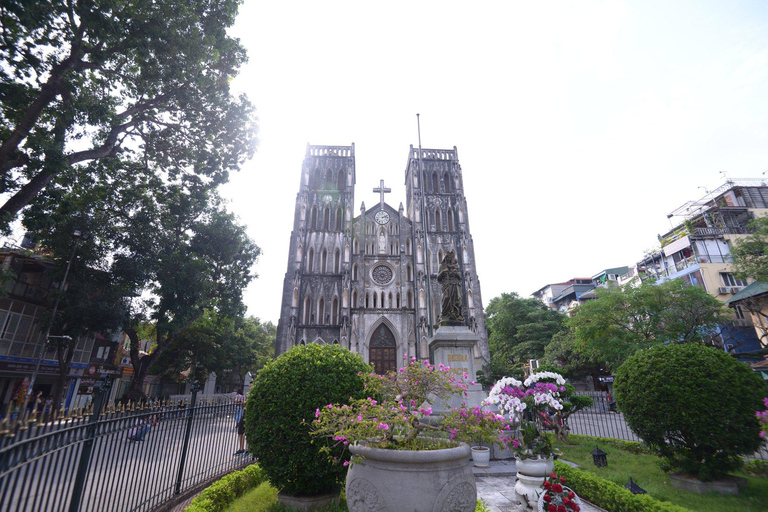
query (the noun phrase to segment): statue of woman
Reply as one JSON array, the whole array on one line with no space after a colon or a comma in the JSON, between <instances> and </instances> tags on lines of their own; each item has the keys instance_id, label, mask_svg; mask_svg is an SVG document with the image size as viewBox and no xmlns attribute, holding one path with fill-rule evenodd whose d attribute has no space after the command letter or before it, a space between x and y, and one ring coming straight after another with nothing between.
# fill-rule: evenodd
<instances>
[{"instance_id":1,"label":"statue of woman","mask_svg":"<svg viewBox=\"0 0 768 512\"><path fill-rule=\"evenodd\" d=\"M464 320L462 313L460 288L461 284L461 277L459 271L459 266L456 257L455 251L448 251L440 264L438 275L438 281L441 285L442 289L442 307L439 325L464 325Z\"/></svg>"}]
</instances>

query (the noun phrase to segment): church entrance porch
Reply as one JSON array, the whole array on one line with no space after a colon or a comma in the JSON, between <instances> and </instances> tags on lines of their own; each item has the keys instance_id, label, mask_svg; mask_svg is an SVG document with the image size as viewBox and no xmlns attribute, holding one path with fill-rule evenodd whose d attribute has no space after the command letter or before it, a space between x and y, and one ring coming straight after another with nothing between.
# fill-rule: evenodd
<instances>
[{"instance_id":1,"label":"church entrance porch","mask_svg":"<svg viewBox=\"0 0 768 512\"><path fill-rule=\"evenodd\" d=\"M374 367L375 372L382 375L397 369L396 348L396 343L394 335L387 325L381 324L373 332L370 342L369 361Z\"/></svg>"}]
</instances>

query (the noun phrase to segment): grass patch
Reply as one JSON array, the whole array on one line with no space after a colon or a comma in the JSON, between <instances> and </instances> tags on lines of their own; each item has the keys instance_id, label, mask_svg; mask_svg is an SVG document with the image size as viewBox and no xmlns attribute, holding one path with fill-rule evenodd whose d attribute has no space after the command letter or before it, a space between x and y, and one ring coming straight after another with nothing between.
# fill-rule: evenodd
<instances>
[{"instance_id":1,"label":"grass patch","mask_svg":"<svg viewBox=\"0 0 768 512\"><path fill-rule=\"evenodd\" d=\"M225 509L225 512L268 512L272 506L277 503L277 490L272 487L268 482L263 482L257 487L246 493Z\"/></svg>"},{"instance_id":2,"label":"grass patch","mask_svg":"<svg viewBox=\"0 0 768 512\"><path fill-rule=\"evenodd\" d=\"M627 483L630 477L650 495L659 500L673 503L691 510L721 512L765 511L768 500L768 479L751 477L744 473L736 473L748 479L739 496L725 496L712 493L705 495L696 494L672 487L668 477L659 467L659 458L653 455L642 453L631 453L608 440L571 436L568 444L557 443L556 447L563 453L562 458L578 464L582 469L622 486ZM608 467L597 468L594 464L590 452L595 449L596 442L608 455Z\"/></svg>"}]
</instances>

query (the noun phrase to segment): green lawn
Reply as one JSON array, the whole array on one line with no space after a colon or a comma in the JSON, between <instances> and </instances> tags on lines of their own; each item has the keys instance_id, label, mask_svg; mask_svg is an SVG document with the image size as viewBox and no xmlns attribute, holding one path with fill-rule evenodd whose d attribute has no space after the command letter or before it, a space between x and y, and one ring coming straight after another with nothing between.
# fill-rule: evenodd
<instances>
[{"instance_id":1,"label":"green lawn","mask_svg":"<svg viewBox=\"0 0 768 512\"><path fill-rule=\"evenodd\" d=\"M631 453L611 444L606 441L597 441L601 449L608 453L608 467L599 468L594 465L590 452L595 449L596 441L592 438L587 438L580 436L570 436L569 444L556 443L557 448L563 452L562 459L576 463L584 470L621 485L626 484L631 476L636 483L656 499L671 502L694 511L740 511L768 511L768 478L755 478L742 473L737 475L747 478L748 482L739 496L723 496L714 494L702 495L685 491L672 487L666 474L660 470L657 456Z\"/></svg>"}]
</instances>

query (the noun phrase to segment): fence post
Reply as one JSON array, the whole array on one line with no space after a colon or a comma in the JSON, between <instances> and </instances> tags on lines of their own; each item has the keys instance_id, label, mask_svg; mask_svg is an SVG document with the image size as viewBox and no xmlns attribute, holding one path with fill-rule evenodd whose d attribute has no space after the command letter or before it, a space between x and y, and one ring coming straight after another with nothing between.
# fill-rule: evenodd
<instances>
[{"instance_id":1,"label":"fence post","mask_svg":"<svg viewBox=\"0 0 768 512\"><path fill-rule=\"evenodd\" d=\"M69 508L69 512L78 512L82 498L87 473L97 428L97 424L103 405L107 400L111 386L111 380L107 377L99 388L94 401L94 405L91 417L86 432L86 438L83 444L77 468L76 476Z\"/></svg>"},{"instance_id":2,"label":"fence post","mask_svg":"<svg viewBox=\"0 0 768 512\"><path fill-rule=\"evenodd\" d=\"M187 455L190 436L195 408L197 393L201 388L199 381L195 381L191 387L192 394L191 395L191 403L186 425L184 441L174 494L177 495L181 492L182 479Z\"/></svg>"}]
</instances>

